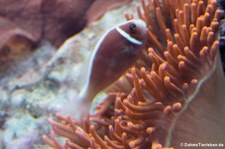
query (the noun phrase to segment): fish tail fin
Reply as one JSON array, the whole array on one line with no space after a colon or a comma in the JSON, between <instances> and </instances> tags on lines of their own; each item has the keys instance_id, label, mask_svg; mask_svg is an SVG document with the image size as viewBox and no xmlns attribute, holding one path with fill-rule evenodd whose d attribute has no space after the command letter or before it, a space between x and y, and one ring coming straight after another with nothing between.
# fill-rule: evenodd
<instances>
[{"instance_id":1,"label":"fish tail fin","mask_svg":"<svg viewBox=\"0 0 225 149\"><path fill-rule=\"evenodd\" d=\"M79 119L84 116L87 116L89 113L91 105L91 103L87 102L85 98L85 96L81 96L80 93L78 97L77 95L77 98L73 98L65 102L61 107L59 111L60 113L64 115L68 115L74 117L74 118Z\"/></svg>"}]
</instances>

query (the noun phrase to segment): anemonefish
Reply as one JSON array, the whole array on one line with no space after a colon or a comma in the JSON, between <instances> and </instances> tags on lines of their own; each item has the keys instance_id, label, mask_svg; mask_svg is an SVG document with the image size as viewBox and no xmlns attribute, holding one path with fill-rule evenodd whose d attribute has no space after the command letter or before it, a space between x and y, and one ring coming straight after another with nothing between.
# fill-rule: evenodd
<instances>
[{"instance_id":1,"label":"anemonefish","mask_svg":"<svg viewBox=\"0 0 225 149\"><path fill-rule=\"evenodd\" d=\"M120 78L121 75L124 74L127 69L134 64L141 54L144 48L147 34L146 31L146 25L144 21L138 19L134 19L118 25L112 28L105 33L99 41L96 46L91 57L90 56L90 61L86 78L86 82L84 87L78 97L77 101L80 101L81 105L78 103L72 103L75 105L74 108L78 107L78 109L83 106L82 110L78 112L82 112L84 110L89 111L92 101L96 94L107 87Z\"/></svg>"}]
</instances>

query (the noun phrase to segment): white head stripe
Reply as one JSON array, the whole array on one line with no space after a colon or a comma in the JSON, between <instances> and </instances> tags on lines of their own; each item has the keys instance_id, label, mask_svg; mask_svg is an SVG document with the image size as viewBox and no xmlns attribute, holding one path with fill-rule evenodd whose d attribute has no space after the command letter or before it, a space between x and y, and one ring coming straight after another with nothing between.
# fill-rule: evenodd
<instances>
[{"instance_id":1,"label":"white head stripe","mask_svg":"<svg viewBox=\"0 0 225 149\"><path fill-rule=\"evenodd\" d=\"M120 28L118 27L116 27L116 29L119 33L119 34L128 40L128 41L137 45L142 45L142 42L132 37L127 33Z\"/></svg>"}]
</instances>

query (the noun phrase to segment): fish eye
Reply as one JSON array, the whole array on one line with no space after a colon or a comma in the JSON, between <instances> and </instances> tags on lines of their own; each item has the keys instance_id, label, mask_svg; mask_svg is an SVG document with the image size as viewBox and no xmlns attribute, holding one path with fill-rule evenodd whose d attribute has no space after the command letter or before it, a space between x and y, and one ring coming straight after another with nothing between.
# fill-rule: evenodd
<instances>
[{"instance_id":1,"label":"fish eye","mask_svg":"<svg viewBox=\"0 0 225 149\"><path fill-rule=\"evenodd\" d=\"M133 22L130 26L130 31L133 32L136 30L136 26Z\"/></svg>"}]
</instances>

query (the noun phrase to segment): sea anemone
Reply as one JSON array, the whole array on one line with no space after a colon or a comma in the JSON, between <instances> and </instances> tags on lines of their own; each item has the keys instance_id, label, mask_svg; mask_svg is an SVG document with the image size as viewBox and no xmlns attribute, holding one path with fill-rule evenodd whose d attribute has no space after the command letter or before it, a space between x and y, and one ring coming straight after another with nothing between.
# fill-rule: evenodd
<instances>
[{"instance_id":1,"label":"sea anemone","mask_svg":"<svg viewBox=\"0 0 225 149\"><path fill-rule=\"evenodd\" d=\"M222 118L225 111L225 96L223 90L225 82L221 67L218 50L217 34L219 26L219 21L222 11L217 9L217 0L149 0L148 3L142 0L142 9L137 5L137 11L140 19L144 20L147 24L148 36L148 46L137 63L133 66L113 85L107 91L108 95L102 104L97 105L94 114L79 121L75 120L68 116L68 117L57 114L58 121L50 120L53 130L50 137L44 136L44 140L52 147L56 149L71 148L115 148L119 149L128 148L150 148L154 149L163 148L181 148L189 143L196 144L200 147L206 143L212 143L207 145L218 145L224 140L225 136L223 132L225 120ZM66 138L65 143L61 144L57 139L55 134ZM127 20L133 19L133 15L126 15Z\"/></svg>"}]
</instances>

